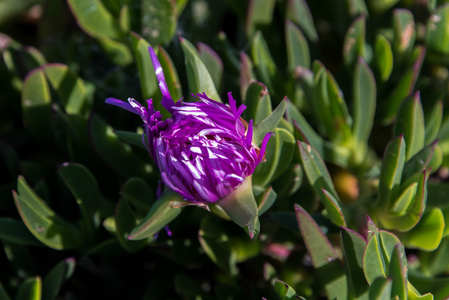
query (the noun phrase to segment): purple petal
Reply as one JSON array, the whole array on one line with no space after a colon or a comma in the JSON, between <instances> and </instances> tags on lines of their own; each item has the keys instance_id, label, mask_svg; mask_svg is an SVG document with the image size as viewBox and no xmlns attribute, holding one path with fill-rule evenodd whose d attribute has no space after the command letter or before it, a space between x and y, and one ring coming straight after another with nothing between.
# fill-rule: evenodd
<instances>
[{"instance_id":1,"label":"purple petal","mask_svg":"<svg viewBox=\"0 0 449 300\"><path fill-rule=\"evenodd\" d=\"M248 125L248 128L245 143L247 148L249 148L251 147L253 132L253 120L251 119Z\"/></svg>"},{"instance_id":2,"label":"purple petal","mask_svg":"<svg viewBox=\"0 0 449 300\"><path fill-rule=\"evenodd\" d=\"M138 114L130 104L128 103L115 98L107 98L105 101L105 103L116 106L129 111L133 113Z\"/></svg>"},{"instance_id":3,"label":"purple petal","mask_svg":"<svg viewBox=\"0 0 449 300\"><path fill-rule=\"evenodd\" d=\"M263 140L259 154L256 165L258 165L262 160L264 156L267 144L269 140L273 134L273 133L270 132L266 134Z\"/></svg>"},{"instance_id":4,"label":"purple petal","mask_svg":"<svg viewBox=\"0 0 449 300\"><path fill-rule=\"evenodd\" d=\"M169 92L166 82L162 67L152 47L150 45L148 48L150 55L154 68L155 73L157 78L158 84L163 96L161 103L162 105L168 112L173 113L173 112L172 108L175 104Z\"/></svg>"}]
</instances>

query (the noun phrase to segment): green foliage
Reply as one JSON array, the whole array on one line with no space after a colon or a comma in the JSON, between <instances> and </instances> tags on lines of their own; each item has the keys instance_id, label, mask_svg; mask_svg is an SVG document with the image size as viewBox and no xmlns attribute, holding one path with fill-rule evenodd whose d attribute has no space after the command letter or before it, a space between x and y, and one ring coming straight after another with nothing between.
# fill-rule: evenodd
<instances>
[{"instance_id":1,"label":"green foliage","mask_svg":"<svg viewBox=\"0 0 449 300\"><path fill-rule=\"evenodd\" d=\"M445 299L449 297L449 175L449 118L447 113L449 72L449 5L444 1L374 0L301 0L264 1L254 0L70 0L0 1L0 158L0 242L1 246L0 299L290 299ZM260 147L267 133L272 133L263 161L241 186L215 205L189 203L161 183L160 175L143 142L140 118L104 105L106 97L133 98L143 104L150 98L165 120L171 114L161 106L162 97L147 48L156 50L172 100L196 101L189 93L206 93L209 98L226 103L228 91L246 108L241 117L247 122L253 120L253 145Z\"/></svg>"}]
</instances>

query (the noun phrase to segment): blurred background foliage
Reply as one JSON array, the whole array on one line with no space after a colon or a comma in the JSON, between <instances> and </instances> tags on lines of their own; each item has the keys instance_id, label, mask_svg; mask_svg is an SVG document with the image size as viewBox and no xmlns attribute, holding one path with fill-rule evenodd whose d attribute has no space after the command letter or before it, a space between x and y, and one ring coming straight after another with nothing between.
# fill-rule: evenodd
<instances>
[{"instance_id":1,"label":"blurred background foliage","mask_svg":"<svg viewBox=\"0 0 449 300\"><path fill-rule=\"evenodd\" d=\"M449 295L449 184L449 117L446 113L449 71L449 4L443 0L121 0L0 0L0 212L0 239L3 250L0 255L0 299L95 299L111 297L129 299L323 299L446 299ZM140 119L104 104L107 97L161 100L147 46L156 48L173 98L190 100L190 92L206 92L208 96L220 101L229 91L248 107L243 116L261 128L272 127L275 134L268 145L266 162L258 167L252 179L261 225L261 235L253 242L237 225L199 207L172 208L169 195L156 199L160 189L158 172L142 145Z\"/></svg>"}]
</instances>

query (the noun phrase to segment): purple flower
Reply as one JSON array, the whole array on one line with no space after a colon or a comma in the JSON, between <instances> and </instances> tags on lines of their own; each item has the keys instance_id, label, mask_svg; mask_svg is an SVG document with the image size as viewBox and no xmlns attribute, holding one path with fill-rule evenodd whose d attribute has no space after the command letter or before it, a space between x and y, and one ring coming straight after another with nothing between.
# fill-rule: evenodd
<instances>
[{"instance_id":1,"label":"purple flower","mask_svg":"<svg viewBox=\"0 0 449 300\"><path fill-rule=\"evenodd\" d=\"M209 98L204 94L192 94L199 102L174 102L170 95L161 66L153 49L148 47L163 98L161 104L172 116L164 121L160 112L154 109L152 99L147 100L148 110L134 99L129 98L128 103L112 98L107 98L106 103L118 106L139 115L143 120L145 132L143 142L160 171L163 182L171 189L181 194L186 201L197 203L213 203L225 197L240 186L246 178L252 175L256 167L263 159L266 146L271 134L265 136L260 149L252 143L253 127L253 119L248 123L240 117L246 106L242 105L237 108L235 99L228 92L228 106Z\"/></svg>"}]
</instances>

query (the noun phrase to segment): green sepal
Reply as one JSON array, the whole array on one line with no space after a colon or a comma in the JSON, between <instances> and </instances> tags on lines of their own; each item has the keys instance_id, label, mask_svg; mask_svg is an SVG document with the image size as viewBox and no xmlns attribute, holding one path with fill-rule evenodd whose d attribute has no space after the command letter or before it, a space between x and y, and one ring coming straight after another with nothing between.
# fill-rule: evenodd
<instances>
[{"instance_id":1,"label":"green sepal","mask_svg":"<svg viewBox=\"0 0 449 300\"><path fill-rule=\"evenodd\" d=\"M257 203L252 190L252 180L251 176L247 176L243 182L232 192L215 203L221 207L228 216L238 225L245 229L248 233L251 239L257 238L260 229L259 226Z\"/></svg>"}]
</instances>

